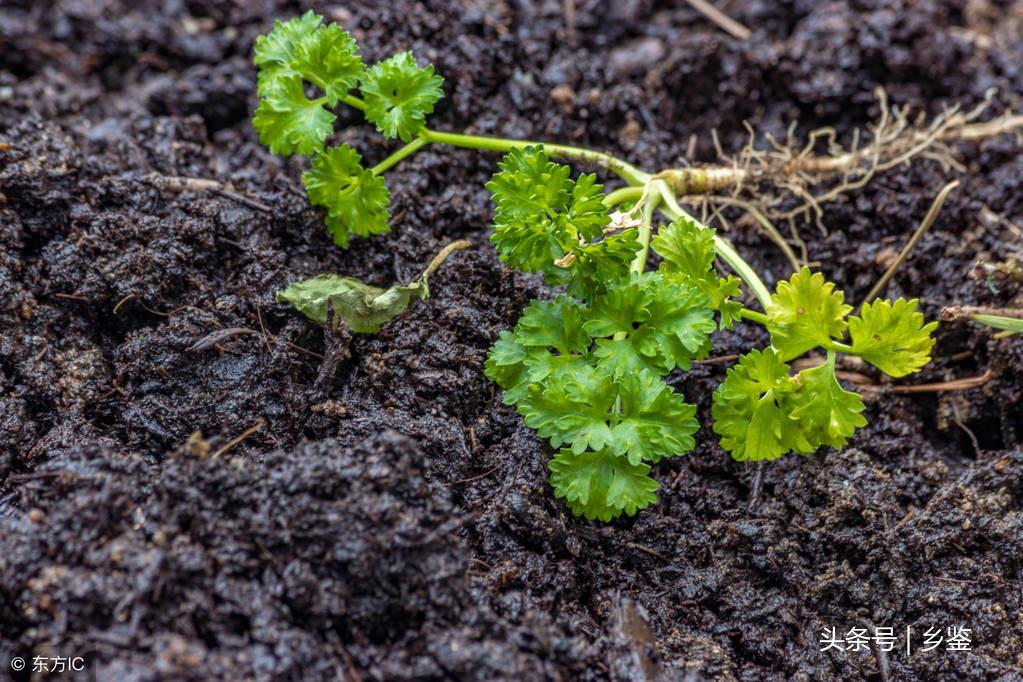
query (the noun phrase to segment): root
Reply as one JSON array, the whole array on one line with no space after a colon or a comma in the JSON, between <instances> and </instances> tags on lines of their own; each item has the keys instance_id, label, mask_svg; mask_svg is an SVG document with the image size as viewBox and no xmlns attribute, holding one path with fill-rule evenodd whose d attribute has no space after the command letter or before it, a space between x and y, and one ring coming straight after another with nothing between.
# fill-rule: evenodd
<instances>
[{"instance_id":1,"label":"root","mask_svg":"<svg viewBox=\"0 0 1023 682\"><path fill-rule=\"evenodd\" d=\"M215 180L178 176L167 176L154 172L144 177L143 181L162 191L176 193L191 192L200 193L208 191L219 195L265 213L272 213L273 209L260 201L234 190L230 186Z\"/></svg>"},{"instance_id":2,"label":"root","mask_svg":"<svg viewBox=\"0 0 1023 682\"><path fill-rule=\"evenodd\" d=\"M861 305L870 303L878 295L883 291L893 277L895 272L908 257L922 237L932 226L950 192L960 185L959 180L953 180L943 187L933 201L925 217L896 259L887 269L883 275L871 289L864 299Z\"/></svg>"},{"instance_id":3,"label":"root","mask_svg":"<svg viewBox=\"0 0 1023 682\"><path fill-rule=\"evenodd\" d=\"M795 235L795 220L813 221L826 234L822 219L825 205L868 184L877 174L922 159L936 161L945 172L962 172L966 169L957 158L953 145L958 142L974 142L1009 133L1023 133L1023 114L1006 113L989 121L976 122L989 109L994 92L990 92L984 102L970 111L964 111L958 106L948 109L928 123L921 114L911 120L908 108L890 107L884 90L877 89L880 117L868 127L866 144L861 144L862 133L856 129L848 149L838 142L836 132L829 127L812 131L800 146L791 126L783 143L767 134L768 149L755 148L756 133L747 123L749 142L736 156L728 156L722 151L715 134L714 140L721 162L718 166L668 169L653 177L665 181L678 196L698 196L708 204L739 206L740 200L758 210L755 220L763 226L765 222L773 226L765 231L778 233L773 224L787 221ZM826 154L815 154L814 150L824 146Z\"/></svg>"},{"instance_id":4,"label":"root","mask_svg":"<svg viewBox=\"0 0 1023 682\"><path fill-rule=\"evenodd\" d=\"M246 439L263 428L266 423L263 418L259 418L254 425L246 429L240 434L231 440L212 454L210 458L215 459L221 456Z\"/></svg>"},{"instance_id":5,"label":"root","mask_svg":"<svg viewBox=\"0 0 1023 682\"><path fill-rule=\"evenodd\" d=\"M717 25L723 30L739 40L745 40L750 37L751 31L744 25L725 14L720 10L706 0L687 0L688 4Z\"/></svg>"},{"instance_id":6,"label":"root","mask_svg":"<svg viewBox=\"0 0 1023 682\"><path fill-rule=\"evenodd\" d=\"M974 315L988 315L997 316L1014 319L1023 319L1023 309L1018 309L1000 308L980 306L949 306L941 309L940 314L940 319L944 321L951 321L967 319Z\"/></svg>"}]
</instances>

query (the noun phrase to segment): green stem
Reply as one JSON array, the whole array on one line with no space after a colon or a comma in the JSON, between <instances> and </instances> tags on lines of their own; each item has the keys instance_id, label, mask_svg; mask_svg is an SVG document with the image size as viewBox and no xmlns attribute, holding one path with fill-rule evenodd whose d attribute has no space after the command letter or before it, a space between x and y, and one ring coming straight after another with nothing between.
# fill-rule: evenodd
<instances>
[{"instance_id":1,"label":"green stem","mask_svg":"<svg viewBox=\"0 0 1023 682\"><path fill-rule=\"evenodd\" d=\"M518 148L542 144L545 150L554 156L593 163L604 167L618 175L631 185L638 186L646 185L651 176L628 163L611 155L579 147L512 139L454 133L423 128L419 135L428 141L457 147L505 152Z\"/></svg>"},{"instance_id":2,"label":"green stem","mask_svg":"<svg viewBox=\"0 0 1023 682\"><path fill-rule=\"evenodd\" d=\"M980 324L1014 333L1019 333L1023 332L1023 319L1013 318L996 315L984 314L969 315L969 319Z\"/></svg>"},{"instance_id":3,"label":"green stem","mask_svg":"<svg viewBox=\"0 0 1023 682\"><path fill-rule=\"evenodd\" d=\"M428 144L429 141L421 137L417 137L384 159L370 170L373 175L379 175Z\"/></svg>"},{"instance_id":4,"label":"green stem","mask_svg":"<svg viewBox=\"0 0 1023 682\"><path fill-rule=\"evenodd\" d=\"M750 265L742 258L729 241L718 235L714 235L714 248L719 257L727 263L750 288L761 305L766 310L770 304L771 294L764 283Z\"/></svg>"},{"instance_id":5,"label":"green stem","mask_svg":"<svg viewBox=\"0 0 1023 682\"><path fill-rule=\"evenodd\" d=\"M419 138L425 138L427 142L435 142L451 146L504 152L527 146L543 145L544 149L554 156L584 161L601 165L612 171L634 186L642 186L649 182L651 175L640 170L627 162L612 155L579 147L531 141L439 131L424 127L419 134ZM368 108L364 100L354 95L347 94L340 101L363 112Z\"/></svg>"},{"instance_id":6,"label":"green stem","mask_svg":"<svg viewBox=\"0 0 1023 682\"><path fill-rule=\"evenodd\" d=\"M641 247L630 266L630 272L640 275L645 270L652 230L653 217L659 201L655 193L647 199L642 208L642 217L637 236ZM616 396L612 412L612 426L617 425L622 409L621 393ZM629 331L619 331L612 336L615 341L628 339Z\"/></svg>"},{"instance_id":7,"label":"green stem","mask_svg":"<svg viewBox=\"0 0 1023 682\"><path fill-rule=\"evenodd\" d=\"M766 315L746 308L742 308L739 313L742 318L762 325L766 327L770 318Z\"/></svg>"},{"instance_id":8,"label":"green stem","mask_svg":"<svg viewBox=\"0 0 1023 682\"><path fill-rule=\"evenodd\" d=\"M361 111L365 111L367 107L364 101L352 95L347 95L342 97L340 101L346 104Z\"/></svg>"},{"instance_id":9,"label":"green stem","mask_svg":"<svg viewBox=\"0 0 1023 682\"><path fill-rule=\"evenodd\" d=\"M638 230L638 237L641 247L630 266L630 272L638 275L643 273L646 264L652 229L653 218L658 202L654 195L644 202L641 223ZM628 337L629 331L620 331L613 336L613 340L622 340ZM618 411L620 404L620 396L616 400L614 412Z\"/></svg>"},{"instance_id":10,"label":"green stem","mask_svg":"<svg viewBox=\"0 0 1023 682\"><path fill-rule=\"evenodd\" d=\"M659 194L655 193L651 193L647 198L642 208L642 221L638 229L638 233L637 237L640 244L640 249L637 253L630 267L631 272L638 274L642 274L645 268L648 257L649 247L651 238L653 217L659 203ZM660 183L664 181L655 181L655 183Z\"/></svg>"},{"instance_id":11,"label":"green stem","mask_svg":"<svg viewBox=\"0 0 1023 682\"><path fill-rule=\"evenodd\" d=\"M714 240L714 248L717 255L731 267L736 273L749 287L762 306L766 310L769 304L771 295L765 284L753 269L739 254L727 239L715 233ZM661 195L666 206L661 210L673 220L683 216L701 225L679 205L675 196L663 181L659 181L662 185Z\"/></svg>"},{"instance_id":12,"label":"green stem","mask_svg":"<svg viewBox=\"0 0 1023 682\"><path fill-rule=\"evenodd\" d=\"M603 203L609 207L628 201L633 200L637 201L643 195L643 187L639 186L627 186L613 191L604 198Z\"/></svg>"},{"instance_id":13,"label":"green stem","mask_svg":"<svg viewBox=\"0 0 1023 682\"><path fill-rule=\"evenodd\" d=\"M849 354L853 354L853 349L850 345L832 340L823 346L828 350L829 353L834 352L839 352Z\"/></svg>"}]
</instances>

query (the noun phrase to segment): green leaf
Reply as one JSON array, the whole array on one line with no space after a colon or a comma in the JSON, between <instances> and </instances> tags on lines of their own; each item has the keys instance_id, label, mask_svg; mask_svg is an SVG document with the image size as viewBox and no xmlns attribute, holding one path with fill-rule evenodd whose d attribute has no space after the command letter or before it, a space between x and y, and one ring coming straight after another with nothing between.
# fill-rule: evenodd
<instances>
[{"instance_id":1,"label":"green leaf","mask_svg":"<svg viewBox=\"0 0 1023 682\"><path fill-rule=\"evenodd\" d=\"M615 454L627 456L631 463L636 464L643 460L657 461L661 458L684 453L696 445L691 435L699 428L695 420L695 407L687 403L654 375L645 373L627 375L616 381L606 371L586 366L552 374L543 383L530 386L528 396L519 403L519 410L529 427L535 429L539 435L550 439L553 447L569 444L574 452L608 449Z\"/></svg>"},{"instance_id":2,"label":"green leaf","mask_svg":"<svg viewBox=\"0 0 1023 682\"><path fill-rule=\"evenodd\" d=\"M662 375L666 373L659 357L650 358L643 355L638 351L632 340L628 339L607 339L601 338L596 341L596 347L592 354L597 360L598 366L616 378L629 374L642 371L647 371L657 375Z\"/></svg>"},{"instance_id":3,"label":"green leaf","mask_svg":"<svg viewBox=\"0 0 1023 682\"><path fill-rule=\"evenodd\" d=\"M357 84L364 70L355 40L337 24L322 25L322 18L309 10L304 15L285 22L277 21L270 34L256 38L254 62L259 67L258 90L261 97L268 96L278 88L281 77L296 76L319 87L324 93L329 104L333 105Z\"/></svg>"},{"instance_id":4,"label":"green leaf","mask_svg":"<svg viewBox=\"0 0 1023 682\"><path fill-rule=\"evenodd\" d=\"M721 329L732 329L735 321L740 320L743 307L742 303L731 299L741 295L740 279L730 275L718 280L718 292L710 297L712 308L719 311Z\"/></svg>"},{"instance_id":5,"label":"green leaf","mask_svg":"<svg viewBox=\"0 0 1023 682\"><path fill-rule=\"evenodd\" d=\"M550 439L553 447L557 448L564 444L571 444L573 450L580 453L587 449L601 450L610 446L612 439L611 427L608 423L617 394L612 377L589 366L577 372L552 374L545 382L531 385L527 396L517 406L526 424L542 437Z\"/></svg>"},{"instance_id":6,"label":"green leaf","mask_svg":"<svg viewBox=\"0 0 1023 682\"><path fill-rule=\"evenodd\" d=\"M690 280L694 281L717 279L713 275L713 265L715 256L713 244L714 230L701 225L687 216L681 216L670 224L661 228L651 242L651 247L663 258L659 271L681 275Z\"/></svg>"},{"instance_id":7,"label":"green leaf","mask_svg":"<svg viewBox=\"0 0 1023 682\"><path fill-rule=\"evenodd\" d=\"M582 316L586 310L570 298L559 297L552 301L534 301L526 308L513 333L504 331L491 351L486 364L487 376L498 383L506 392L504 403L509 404L519 403L525 396L530 384L538 384L554 373L587 366L587 352L590 345L590 336L584 332Z\"/></svg>"},{"instance_id":8,"label":"green leaf","mask_svg":"<svg viewBox=\"0 0 1023 682\"><path fill-rule=\"evenodd\" d=\"M384 289L366 284L355 278L330 274L323 274L304 281L294 283L276 294L276 301L289 303L312 320L320 324L327 324L328 308L332 304L338 316L344 320L352 331L360 333L372 333L378 331L383 324L402 313L412 301L428 298L429 292L425 282L418 281L406 286L397 285Z\"/></svg>"},{"instance_id":9,"label":"green leaf","mask_svg":"<svg viewBox=\"0 0 1023 682\"><path fill-rule=\"evenodd\" d=\"M626 455L631 463L638 464L641 460L656 462L663 458L683 454L693 449L696 445L693 436L700 427L695 419L696 409L655 375L647 372L638 372L623 376L619 384L620 416L613 416L613 421L619 422L613 428L612 451L620 455Z\"/></svg>"},{"instance_id":10,"label":"green leaf","mask_svg":"<svg viewBox=\"0 0 1023 682\"><path fill-rule=\"evenodd\" d=\"M585 371L592 366L590 358L587 354L577 354L557 355L546 349L538 348L530 348L529 353L524 361L530 385L539 385L546 381L548 377L560 373L571 373ZM522 398L517 397L513 400L506 400L505 402L519 402Z\"/></svg>"},{"instance_id":11,"label":"green leaf","mask_svg":"<svg viewBox=\"0 0 1023 682\"><path fill-rule=\"evenodd\" d=\"M621 279L628 274L631 263L639 249L638 232L634 229L629 229L622 232L606 236L593 242L577 242L569 246L569 251L575 259L569 266L551 269L545 273L545 280L551 284L566 284L569 293L584 300L591 300L606 288L607 283Z\"/></svg>"},{"instance_id":12,"label":"green leaf","mask_svg":"<svg viewBox=\"0 0 1023 682\"><path fill-rule=\"evenodd\" d=\"M491 347L485 365L485 376L495 382L508 393L515 391L518 397L522 397L529 384L528 375L525 361L531 351L521 345L513 332L506 330L500 333L498 341ZM510 400L506 398L505 403L513 403L519 400Z\"/></svg>"},{"instance_id":13,"label":"green leaf","mask_svg":"<svg viewBox=\"0 0 1023 682\"><path fill-rule=\"evenodd\" d=\"M511 150L499 164L500 170L487 184L496 206L493 241L503 262L524 272L542 272L550 285L566 285L571 294L587 300L606 288L606 283L627 276L631 262L639 248L636 230L632 229L605 237L602 231L609 221L609 211L603 203L602 187L596 183L594 175L582 175L575 181L571 180L569 167L550 161L540 145Z\"/></svg>"},{"instance_id":14,"label":"green leaf","mask_svg":"<svg viewBox=\"0 0 1023 682\"><path fill-rule=\"evenodd\" d=\"M866 304L862 308L860 316L851 317L849 323L852 352L892 377L901 377L917 371L929 362L934 340L931 334L937 329L937 322L925 323L923 314L917 311L918 300L908 301L900 298L893 304L885 299Z\"/></svg>"},{"instance_id":15,"label":"green leaf","mask_svg":"<svg viewBox=\"0 0 1023 682\"><path fill-rule=\"evenodd\" d=\"M660 357L663 366L669 370L678 367L689 370L692 360L705 357L709 349L710 336L716 329L707 296L697 290L664 280L652 273L651 278L651 292L652 300L649 306L650 318L629 335L641 353L649 357Z\"/></svg>"},{"instance_id":16,"label":"green leaf","mask_svg":"<svg viewBox=\"0 0 1023 682\"><path fill-rule=\"evenodd\" d=\"M565 499L574 514L592 520L608 521L624 513L631 516L637 511L657 502L656 492L660 485L649 476L650 467L644 464L633 464L623 457L616 456L606 451L597 452L591 451L576 453L570 450L562 450L548 463L551 471L550 481L556 497Z\"/></svg>"},{"instance_id":17,"label":"green leaf","mask_svg":"<svg viewBox=\"0 0 1023 682\"><path fill-rule=\"evenodd\" d=\"M689 368L693 359L701 356L707 349L710 336L715 329L712 312L706 295L696 289L670 280L658 273L648 273L617 282L591 305L589 319L583 326L593 337L623 336L610 342L598 341L596 355L605 360L606 366L616 376L650 364L656 367L659 374L665 374L676 367Z\"/></svg>"},{"instance_id":18,"label":"green leaf","mask_svg":"<svg viewBox=\"0 0 1023 682\"><path fill-rule=\"evenodd\" d=\"M399 138L406 143L412 140L425 125L425 117L433 111L435 103L443 97L443 78L434 74L433 65L419 68L411 52L404 52L377 63L366 71L361 82L360 89L366 103L365 116L388 138Z\"/></svg>"},{"instance_id":19,"label":"green leaf","mask_svg":"<svg viewBox=\"0 0 1023 682\"><path fill-rule=\"evenodd\" d=\"M609 210L603 202L605 196L602 191L603 186L597 183L595 173L580 175L571 187L571 200L564 213L564 217L567 231L578 239L593 240L602 236L604 227L609 223Z\"/></svg>"},{"instance_id":20,"label":"green leaf","mask_svg":"<svg viewBox=\"0 0 1023 682\"><path fill-rule=\"evenodd\" d=\"M789 418L790 406L787 401L798 386L788 373L789 368L774 349L768 348L763 351L753 350L742 358L738 364L729 370L726 379L714 392L712 414L714 421L713 429L721 438L721 446L731 453L734 459L754 461L776 459L787 451L810 452L815 449L802 432L798 423Z\"/></svg>"},{"instance_id":21,"label":"green leaf","mask_svg":"<svg viewBox=\"0 0 1023 682\"><path fill-rule=\"evenodd\" d=\"M836 448L843 447L857 429L868 424L862 413L866 407L858 394L844 390L837 380L833 363L826 362L819 366L801 371L796 378L799 387L792 397L789 418L799 422L799 427L814 446L827 445Z\"/></svg>"},{"instance_id":22,"label":"green leaf","mask_svg":"<svg viewBox=\"0 0 1023 682\"><path fill-rule=\"evenodd\" d=\"M809 268L805 267L786 281L779 282L767 308L768 329L771 334L772 344L778 351L782 360L787 360L798 356L815 347L827 346L831 340L841 338L847 326L845 318L853 307L844 304L844 293L835 290L835 284L826 281L821 273L811 274Z\"/></svg>"},{"instance_id":23,"label":"green leaf","mask_svg":"<svg viewBox=\"0 0 1023 682\"><path fill-rule=\"evenodd\" d=\"M557 211L563 211L569 203L573 186L569 167L550 162L541 147L528 147L510 151L499 164L500 169L485 186L491 191L496 207L494 232L490 239L496 246L501 260L522 271L531 272L549 270L555 261L568 253L562 243L568 240L564 233L553 228L561 227L555 222Z\"/></svg>"},{"instance_id":24,"label":"green leaf","mask_svg":"<svg viewBox=\"0 0 1023 682\"><path fill-rule=\"evenodd\" d=\"M708 296L712 310L720 311L722 329L731 329L742 307L740 303L728 299L741 294L740 281L734 277L719 278L714 268L714 238L716 231L700 224L688 216L681 216L667 226L661 228L650 244L663 259L657 271L681 283L698 289Z\"/></svg>"},{"instance_id":25,"label":"green leaf","mask_svg":"<svg viewBox=\"0 0 1023 682\"><path fill-rule=\"evenodd\" d=\"M641 276L634 275L611 286L606 293L599 297L591 304L587 321L584 326L588 333L596 337L610 337L620 332L629 334L639 325L650 319L649 307L652 300L651 274Z\"/></svg>"},{"instance_id":26,"label":"green leaf","mask_svg":"<svg viewBox=\"0 0 1023 682\"><path fill-rule=\"evenodd\" d=\"M570 175L571 170L568 166L550 161L542 145L511 149L498 164L499 170L486 185L497 208L498 217L510 223L528 220L555 208L562 208L568 205L574 188Z\"/></svg>"},{"instance_id":27,"label":"green leaf","mask_svg":"<svg viewBox=\"0 0 1023 682\"><path fill-rule=\"evenodd\" d=\"M253 124L262 142L275 154L289 155L296 152L308 156L322 149L327 136L331 133L335 116L323 107L323 100L311 101L305 96L301 78L295 74L276 78L276 85L262 99L254 115Z\"/></svg>"},{"instance_id":28,"label":"green leaf","mask_svg":"<svg viewBox=\"0 0 1023 682\"><path fill-rule=\"evenodd\" d=\"M383 180L361 166L361 155L346 144L327 150L313 159L311 169L303 174L303 181L310 200L313 204L326 207L328 212L326 220L327 227L335 243L343 248L347 248L350 234L364 236L389 232L389 193Z\"/></svg>"},{"instance_id":29,"label":"green leaf","mask_svg":"<svg viewBox=\"0 0 1023 682\"><path fill-rule=\"evenodd\" d=\"M526 347L551 347L557 350L559 354L584 353L590 345L590 337L584 329L583 315L587 312L583 307L568 297L561 296L551 301L534 301L524 310L516 328L516 335L520 344Z\"/></svg>"},{"instance_id":30,"label":"green leaf","mask_svg":"<svg viewBox=\"0 0 1023 682\"><path fill-rule=\"evenodd\" d=\"M301 16L283 22L279 20L275 21L274 26L269 34L258 36L255 42L254 61L257 66L263 67L268 65L287 64L292 60L297 44L309 36L314 34L322 26L322 17L310 10Z\"/></svg>"}]
</instances>

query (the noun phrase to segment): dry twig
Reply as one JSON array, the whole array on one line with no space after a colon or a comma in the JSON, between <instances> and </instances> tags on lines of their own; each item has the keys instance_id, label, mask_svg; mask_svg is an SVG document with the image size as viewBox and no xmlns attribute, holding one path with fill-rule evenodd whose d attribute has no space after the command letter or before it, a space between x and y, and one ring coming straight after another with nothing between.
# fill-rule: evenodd
<instances>
[{"instance_id":1,"label":"dry twig","mask_svg":"<svg viewBox=\"0 0 1023 682\"><path fill-rule=\"evenodd\" d=\"M751 34L750 29L730 17L706 0L687 0L688 4L718 26L723 30L739 40L745 40L749 38Z\"/></svg>"}]
</instances>

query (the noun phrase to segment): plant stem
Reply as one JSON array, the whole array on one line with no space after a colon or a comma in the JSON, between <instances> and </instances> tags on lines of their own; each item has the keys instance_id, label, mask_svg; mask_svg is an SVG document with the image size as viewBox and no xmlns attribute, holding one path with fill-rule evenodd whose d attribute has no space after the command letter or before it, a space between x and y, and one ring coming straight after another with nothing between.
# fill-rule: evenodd
<instances>
[{"instance_id":1,"label":"plant stem","mask_svg":"<svg viewBox=\"0 0 1023 682\"><path fill-rule=\"evenodd\" d=\"M605 198L605 204L611 206L629 199L642 197L644 187L653 180L653 176L612 155L578 147L521 140L439 131L424 127L417 138L388 157L372 169L374 175L382 173L430 142L465 148L507 152L513 149L542 144L545 150L554 156L598 164L617 174L631 186L613 192ZM745 261L725 238L714 235L714 250L744 281L765 309L770 301L770 292L751 266ZM655 207L663 200L663 210L672 220L684 216L700 224L682 209L666 182L659 179L654 182L659 190L647 206ZM641 272L645 265L649 247L653 207L644 229L640 230L641 251L632 265ZM355 96L347 95L341 101L362 111L366 109L365 103Z\"/></svg>"},{"instance_id":2,"label":"plant stem","mask_svg":"<svg viewBox=\"0 0 1023 682\"><path fill-rule=\"evenodd\" d=\"M725 238L714 235L714 248L717 253L746 283L762 306L766 310L770 302L771 295L766 286L749 264L742 258L731 244Z\"/></svg>"},{"instance_id":3,"label":"plant stem","mask_svg":"<svg viewBox=\"0 0 1023 682\"><path fill-rule=\"evenodd\" d=\"M366 105L364 101L359 98L352 95L347 95L342 97L340 101L346 104L361 111L366 111Z\"/></svg>"},{"instance_id":4,"label":"plant stem","mask_svg":"<svg viewBox=\"0 0 1023 682\"><path fill-rule=\"evenodd\" d=\"M457 250L465 249L470 247L471 243L467 240L457 240L447 245L433 257L418 279L426 283L429 277L443 264L450 254Z\"/></svg>"},{"instance_id":5,"label":"plant stem","mask_svg":"<svg viewBox=\"0 0 1023 682\"><path fill-rule=\"evenodd\" d=\"M730 266L747 285L765 310L770 302L770 293L766 286L754 270L738 253L728 240L715 233L714 240L714 249L718 256ZM684 217L704 227L701 223L691 216L679 205L675 196L662 180L660 196L664 199L665 207L661 209L673 220Z\"/></svg>"},{"instance_id":6,"label":"plant stem","mask_svg":"<svg viewBox=\"0 0 1023 682\"><path fill-rule=\"evenodd\" d=\"M743 307L739 312L740 317L749 321L755 322L766 327L768 323L769 319L767 315Z\"/></svg>"},{"instance_id":7,"label":"plant stem","mask_svg":"<svg viewBox=\"0 0 1023 682\"><path fill-rule=\"evenodd\" d=\"M837 341L831 340L824 346L829 352L838 352L852 354L853 350L852 346Z\"/></svg>"},{"instance_id":8,"label":"plant stem","mask_svg":"<svg viewBox=\"0 0 1023 682\"><path fill-rule=\"evenodd\" d=\"M1011 333L1023 333L1023 319L1014 318L1002 316L985 314L976 314L968 316L972 321L994 328L1004 330Z\"/></svg>"},{"instance_id":9,"label":"plant stem","mask_svg":"<svg viewBox=\"0 0 1023 682\"><path fill-rule=\"evenodd\" d=\"M638 186L645 185L651 176L628 163L611 155L579 147L512 139L454 133L423 128L419 135L428 141L457 147L505 152L518 148L534 145L543 145L544 150L554 156L578 160L597 164L617 174L631 185Z\"/></svg>"},{"instance_id":10,"label":"plant stem","mask_svg":"<svg viewBox=\"0 0 1023 682\"><path fill-rule=\"evenodd\" d=\"M630 267L631 272L642 275L648 258L652 229L652 223L654 214L660 201L660 193L652 192L648 196L642 207L642 221L638 229L638 239L641 248L637 253ZM654 181L655 184L663 181Z\"/></svg>"},{"instance_id":11,"label":"plant stem","mask_svg":"<svg viewBox=\"0 0 1023 682\"><path fill-rule=\"evenodd\" d=\"M422 137L418 137L397 150L375 166L370 169L373 175L379 175L428 144L430 142Z\"/></svg>"},{"instance_id":12,"label":"plant stem","mask_svg":"<svg viewBox=\"0 0 1023 682\"><path fill-rule=\"evenodd\" d=\"M611 207L626 201L637 200L643 195L644 188L639 186L627 186L613 191L604 197L603 203L607 206Z\"/></svg>"}]
</instances>

